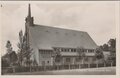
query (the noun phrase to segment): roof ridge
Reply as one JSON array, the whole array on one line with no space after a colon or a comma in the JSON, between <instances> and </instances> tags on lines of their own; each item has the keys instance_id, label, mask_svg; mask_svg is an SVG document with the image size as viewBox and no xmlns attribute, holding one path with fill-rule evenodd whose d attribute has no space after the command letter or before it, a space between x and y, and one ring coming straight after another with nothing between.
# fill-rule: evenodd
<instances>
[{"instance_id":1,"label":"roof ridge","mask_svg":"<svg viewBox=\"0 0 120 78\"><path fill-rule=\"evenodd\" d=\"M54 27L46 25L42 25L34 24L34 26L32 27L39 26L46 27L59 29L69 30L72 31L70 30L79 32L88 33L86 31L82 31L73 29L62 28L58 27Z\"/></svg>"}]
</instances>

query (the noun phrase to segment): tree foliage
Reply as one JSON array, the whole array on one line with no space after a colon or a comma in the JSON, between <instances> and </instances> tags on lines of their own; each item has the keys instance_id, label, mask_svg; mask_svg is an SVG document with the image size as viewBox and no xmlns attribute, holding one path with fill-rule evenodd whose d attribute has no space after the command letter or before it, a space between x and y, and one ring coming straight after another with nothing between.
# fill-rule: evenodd
<instances>
[{"instance_id":1,"label":"tree foliage","mask_svg":"<svg viewBox=\"0 0 120 78\"><path fill-rule=\"evenodd\" d=\"M82 47L78 47L77 50L79 56L79 60L82 59L82 65L84 63L86 55L85 57L85 55L84 48Z\"/></svg>"},{"instance_id":2,"label":"tree foliage","mask_svg":"<svg viewBox=\"0 0 120 78\"><path fill-rule=\"evenodd\" d=\"M115 52L116 50L116 39L111 39L108 41L109 49L111 52Z\"/></svg>"},{"instance_id":3,"label":"tree foliage","mask_svg":"<svg viewBox=\"0 0 120 78\"><path fill-rule=\"evenodd\" d=\"M116 45L116 39L110 39L108 42L100 46L100 48L104 51L114 51L115 53L116 49L115 51Z\"/></svg>"},{"instance_id":4,"label":"tree foliage","mask_svg":"<svg viewBox=\"0 0 120 78\"><path fill-rule=\"evenodd\" d=\"M5 58L4 60L2 57L1 62L2 67L9 67L9 63Z\"/></svg>"},{"instance_id":5,"label":"tree foliage","mask_svg":"<svg viewBox=\"0 0 120 78\"><path fill-rule=\"evenodd\" d=\"M61 61L62 60L61 57L62 59L60 52L60 50L59 49L55 49L54 51L53 58L54 56L54 64L57 64L55 62L57 62L57 63Z\"/></svg>"},{"instance_id":6,"label":"tree foliage","mask_svg":"<svg viewBox=\"0 0 120 78\"><path fill-rule=\"evenodd\" d=\"M108 42L109 46L113 48L117 47L116 46L116 39L110 39Z\"/></svg>"},{"instance_id":7,"label":"tree foliage","mask_svg":"<svg viewBox=\"0 0 120 78\"><path fill-rule=\"evenodd\" d=\"M95 53L96 51L95 55L96 59L103 59L104 57L102 50L100 48L96 48L96 49Z\"/></svg>"},{"instance_id":8,"label":"tree foliage","mask_svg":"<svg viewBox=\"0 0 120 78\"><path fill-rule=\"evenodd\" d=\"M12 50L12 45L10 41L8 40L6 44L7 52L6 54L2 56L2 63L3 67L6 66L4 67L9 66L13 66L17 61L17 56L16 52Z\"/></svg>"},{"instance_id":9,"label":"tree foliage","mask_svg":"<svg viewBox=\"0 0 120 78\"><path fill-rule=\"evenodd\" d=\"M7 53L11 53L12 51L12 45L10 41L8 40L6 44L7 52Z\"/></svg>"},{"instance_id":10,"label":"tree foliage","mask_svg":"<svg viewBox=\"0 0 120 78\"><path fill-rule=\"evenodd\" d=\"M23 57L24 49L25 43L24 45L24 41L23 37L24 39L22 29L19 33L19 41L18 45L17 45L19 49L18 50L18 62L21 66L22 65Z\"/></svg>"},{"instance_id":11,"label":"tree foliage","mask_svg":"<svg viewBox=\"0 0 120 78\"><path fill-rule=\"evenodd\" d=\"M100 47L101 50L110 52L110 55L108 57L106 62L111 62L115 64L116 62L116 39L110 39L109 41L101 46Z\"/></svg>"},{"instance_id":12,"label":"tree foliage","mask_svg":"<svg viewBox=\"0 0 120 78\"><path fill-rule=\"evenodd\" d=\"M86 57L85 56L84 48L83 47L79 47L77 50L77 51L79 55L79 57L84 58L82 57Z\"/></svg>"},{"instance_id":13,"label":"tree foliage","mask_svg":"<svg viewBox=\"0 0 120 78\"><path fill-rule=\"evenodd\" d=\"M29 66L31 62L30 58L33 50L30 48L30 45L27 45L27 42L26 35L23 35L22 29L19 33L19 38L18 49L19 47L18 51L19 63L21 66L24 62L27 66Z\"/></svg>"},{"instance_id":14,"label":"tree foliage","mask_svg":"<svg viewBox=\"0 0 120 78\"><path fill-rule=\"evenodd\" d=\"M110 50L109 49L109 48L108 44L104 44L103 46L103 50L106 51Z\"/></svg>"}]
</instances>

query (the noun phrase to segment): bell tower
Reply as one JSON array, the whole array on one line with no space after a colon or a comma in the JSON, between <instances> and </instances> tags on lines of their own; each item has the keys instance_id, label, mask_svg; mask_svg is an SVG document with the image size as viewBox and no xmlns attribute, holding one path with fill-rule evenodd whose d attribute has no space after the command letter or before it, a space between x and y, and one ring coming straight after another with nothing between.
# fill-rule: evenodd
<instances>
[{"instance_id":1,"label":"bell tower","mask_svg":"<svg viewBox=\"0 0 120 78\"><path fill-rule=\"evenodd\" d=\"M29 3L28 10L28 15L25 20L26 21L26 25L31 26L35 25L34 24L34 20L32 16L31 18L31 8Z\"/></svg>"},{"instance_id":2,"label":"bell tower","mask_svg":"<svg viewBox=\"0 0 120 78\"><path fill-rule=\"evenodd\" d=\"M31 18L31 8L29 3L28 10L28 15L25 20L25 32L26 44L26 48L29 48L30 47L29 40L29 31L30 33L29 28L35 25L34 24L33 20L34 21L32 16Z\"/></svg>"}]
</instances>

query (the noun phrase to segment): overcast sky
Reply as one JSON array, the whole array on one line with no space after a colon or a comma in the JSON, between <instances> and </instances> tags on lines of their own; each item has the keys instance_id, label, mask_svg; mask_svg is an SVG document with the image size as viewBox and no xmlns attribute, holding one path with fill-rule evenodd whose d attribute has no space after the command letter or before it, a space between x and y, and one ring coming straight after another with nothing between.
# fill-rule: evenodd
<instances>
[{"instance_id":1,"label":"overcast sky","mask_svg":"<svg viewBox=\"0 0 120 78\"><path fill-rule=\"evenodd\" d=\"M34 18L34 20L35 24L39 24L46 25L63 28L78 30L83 31L89 32L88 33L96 43L97 45L101 45L105 43L107 43L110 38L115 38L116 31L115 20L115 5L114 1L110 2L104 2L100 1L94 2L93 1L87 2L88 1L84 2L54 2L50 1L52 2L45 2L35 3L31 3L31 7L32 15ZM6 45L7 40L10 40L12 44L14 50L17 51L18 36L18 32L22 29L24 32L25 22L25 17L27 16L28 12L28 3L14 3L10 2L12 3L3 3L1 8L2 30L2 53L3 55L6 51L5 45Z\"/></svg>"}]
</instances>

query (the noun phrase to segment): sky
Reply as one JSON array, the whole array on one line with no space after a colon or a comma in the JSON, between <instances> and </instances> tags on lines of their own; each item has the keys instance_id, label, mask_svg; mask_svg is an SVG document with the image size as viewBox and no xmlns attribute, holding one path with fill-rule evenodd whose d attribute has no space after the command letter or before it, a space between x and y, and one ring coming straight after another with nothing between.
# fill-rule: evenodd
<instances>
[{"instance_id":1,"label":"sky","mask_svg":"<svg viewBox=\"0 0 120 78\"><path fill-rule=\"evenodd\" d=\"M98 45L102 45L105 43L107 43L110 38L115 38L116 33L115 14L115 3L113 0L112 2L106 1L108 2L96 1L97 2L92 1L88 2L89 1L82 2L84 1L76 2L78 1L68 2L54 2L50 1L52 2L43 2L35 3L31 2L31 7L32 15L34 18L34 23L36 24L47 25L52 27L56 27L70 29L89 32L88 33L96 43ZM0 7L1 11L0 10L1 20L1 28L2 48L1 46L2 51L2 55L6 53L6 44L7 40L10 40L12 44L13 50L17 51L17 46L19 39L17 38L19 38L18 34L20 30L23 30L24 32L25 26L25 17L27 16L28 12L28 3L17 3L10 2L12 3L2 3L2 7Z\"/></svg>"}]
</instances>

